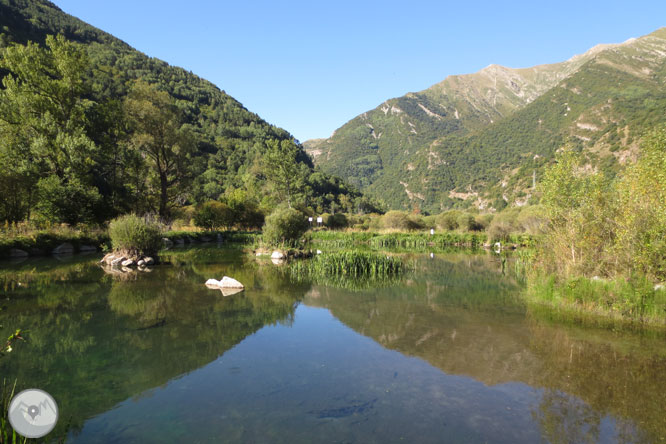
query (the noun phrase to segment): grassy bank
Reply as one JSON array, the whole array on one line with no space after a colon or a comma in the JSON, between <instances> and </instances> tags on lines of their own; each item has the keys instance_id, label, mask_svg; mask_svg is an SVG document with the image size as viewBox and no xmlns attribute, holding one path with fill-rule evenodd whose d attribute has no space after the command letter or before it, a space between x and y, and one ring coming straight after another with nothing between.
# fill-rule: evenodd
<instances>
[{"instance_id":1,"label":"grassy bank","mask_svg":"<svg viewBox=\"0 0 666 444\"><path fill-rule=\"evenodd\" d=\"M86 247L92 247L99 251L108 251L111 246L110 238L108 232L102 229L87 230L65 227L60 227L42 230L22 230L18 232L3 231L0 235L0 258L10 258L12 250L20 250L31 256L50 255L57 246L68 243L72 245L75 253L87 250ZM162 238L168 239L175 244L191 244L220 241L227 243L235 243L245 245L252 245L258 243L261 233L257 232L229 231L168 231L161 234Z\"/></svg>"},{"instance_id":2,"label":"grassy bank","mask_svg":"<svg viewBox=\"0 0 666 444\"><path fill-rule=\"evenodd\" d=\"M458 247L475 248L482 247L487 241L487 234L480 232L458 232L454 231L440 232L433 235L426 233L402 232L386 232L388 233L365 231L361 232L345 231L314 231L310 236L313 243L327 246L344 247L353 247L357 245L368 245L372 248L393 248L420 249L428 247ZM526 234L509 235L508 244L519 246L533 246L536 241L536 237Z\"/></svg>"},{"instance_id":3,"label":"grassy bank","mask_svg":"<svg viewBox=\"0 0 666 444\"><path fill-rule=\"evenodd\" d=\"M30 255L43 255L50 254L58 246L64 243L72 244L75 252L81 251L82 247L89 246L99 250L107 249L110 245L110 239L106 231L98 230L87 231L71 229L53 229L49 230L41 230L15 234L3 232L0 236L0 257L10 258L12 248L24 251Z\"/></svg>"},{"instance_id":4,"label":"grassy bank","mask_svg":"<svg viewBox=\"0 0 666 444\"><path fill-rule=\"evenodd\" d=\"M666 327L666 289L656 289L652 282L644 277L634 277L630 279L619 278L614 280L592 279L583 277L559 278L553 275L534 274L527 277L527 287L525 291L525 297L529 304L545 307L568 318L572 317L596 324L603 325L618 322L637 326Z\"/></svg>"}]
</instances>

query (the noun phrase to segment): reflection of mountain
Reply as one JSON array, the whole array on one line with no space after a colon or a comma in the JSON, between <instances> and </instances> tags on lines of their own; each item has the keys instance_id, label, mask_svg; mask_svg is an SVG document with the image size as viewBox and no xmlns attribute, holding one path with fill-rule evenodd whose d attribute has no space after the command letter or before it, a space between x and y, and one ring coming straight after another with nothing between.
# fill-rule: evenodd
<instances>
[{"instance_id":1,"label":"reflection of mountain","mask_svg":"<svg viewBox=\"0 0 666 444\"><path fill-rule=\"evenodd\" d=\"M384 346L407 355L421 358L448 374L465 375L489 385L517 382L547 389L543 402L535 416L545 429L550 429L553 437L563 427L572 433L551 442L565 441L581 431L567 426L566 410L574 407L571 395L584 400L588 410L630 420L647 434L643 439L648 442L666 435L666 423L663 419L666 403L663 393L663 384L666 371L666 346L662 339L616 336L609 332L585 330L549 324L532 316L525 317L523 308L512 297L516 289L498 276L492 263L484 271L483 260L477 258L469 261L446 261L420 262L426 276L389 290L360 292L353 292L316 286L304 297L305 304L328 308L338 319L358 332L373 339ZM559 396L564 391L568 396Z\"/></svg>"},{"instance_id":2,"label":"reflection of mountain","mask_svg":"<svg viewBox=\"0 0 666 444\"><path fill-rule=\"evenodd\" d=\"M194 271L192 263L182 259L173 265L155 267L152 273L138 274L135 279L113 280L91 262L76 271L68 269L66 281L48 279L46 272L40 274L40 283L8 292L9 297L18 296L17 303L11 301L0 315L0 324L7 328L15 326L29 330L29 343L20 345L17 350L0 361L0 375L9 378L17 378L22 387L39 387L51 393L59 404L61 419L56 434L71 417L73 427L79 427L85 419L109 409L119 402L165 384L172 379L209 363L265 325L277 322L290 322L298 299L306 290L289 286L274 274L273 268L242 267L218 259L219 265L208 265L206 273L231 274L246 284L246 292L226 298L204 286L205 279ZM57 268L52 272L57 275L63 271ZM218 257L229 253L218 252Z\"/></svg>"}]
</instances>

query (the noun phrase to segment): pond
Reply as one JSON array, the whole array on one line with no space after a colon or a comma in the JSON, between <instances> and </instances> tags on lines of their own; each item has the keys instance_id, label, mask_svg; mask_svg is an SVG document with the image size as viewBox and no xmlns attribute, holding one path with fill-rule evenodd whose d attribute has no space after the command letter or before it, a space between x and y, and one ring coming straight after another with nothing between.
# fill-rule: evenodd
<instances>
[{"instance_id":1,"label":"pond","mask_svg":"<svg viewBox=\"0 0 666 444\"><path fill-rule=\"evenodd\" d=\"M140 274L106 274L95 255L0 264L0 331L5 337L16 328L28 330L28 341L0 360L0 375L24 388L33 387L48 391L57 400L61 418L50 438L74 443L117 442L358 442L562 443L579 442L663 442L666 438L666 340L662 334L633 333L552 321L549 315L525 306L520 299L521 286L492 255L461 253L407 255L415 270L401 279L376 286L294 282L277 266L256 259L237 249L212 246L166 253L167 263ZM205 279L229 275L245 283L245 291L228 296L204 286Z\"/></svg>"}]
</instances>

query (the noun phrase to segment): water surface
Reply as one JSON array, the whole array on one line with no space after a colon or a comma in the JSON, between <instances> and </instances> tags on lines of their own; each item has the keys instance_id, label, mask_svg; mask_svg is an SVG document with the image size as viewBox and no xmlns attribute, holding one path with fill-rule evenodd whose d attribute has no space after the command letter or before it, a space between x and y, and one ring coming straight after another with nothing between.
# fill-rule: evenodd
<instances>
[{"instance_id":1,"label":"water surface","mask_svg":"<svg viewBox=\"0 0 666 444\"><path fill-rule=\"evenodd\" d=\"M15 328L28 329L30 341L0 360L0 374L24 387L38 387L49 391L59 403L62 418L52 437L65 436L67 442L502 442L665 442L666 341L663 336L594 329L554 322L521 303L519 283L501 273L501 264L490 255L448 254L410 256L417 270L400 281L376 288L292 281L273 264L259 262L239 250L210 247L169 253L170 264L154 267L151 273L108 274L97 265L98 258L75 256L63 261L43 259L3 265L0 274L2 335ZM246 291L227 297L202 285L210 277L233 276L246 285Z\"/></svg>"}]
</instances>

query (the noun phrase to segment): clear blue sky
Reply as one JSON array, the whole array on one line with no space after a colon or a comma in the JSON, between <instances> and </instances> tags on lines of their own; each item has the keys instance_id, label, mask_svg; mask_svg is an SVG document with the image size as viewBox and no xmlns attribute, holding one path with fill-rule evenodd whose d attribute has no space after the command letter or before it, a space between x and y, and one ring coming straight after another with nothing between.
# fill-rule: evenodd
<instances>
[{"instance_id":1,"label":"clear blue sky","mask_svg":"<svg viewBox=\"0 0 666 444\"><path fill-rule=\"evenodd\" d=\"M666 1L513 1L502 4L497 1L328 1L310 0L306 1L156 0L54 0L61 9L118 37L144 53L189 70L211 81L268 121L286 129L301 141L317 137L328 137L332 131L359 114L373 108L389 98L424 89L450 75L474 72L492 63L516 68L562 61L599 43L613 43L640 36L666 25Z\"/></svg>"}]
</instances>

